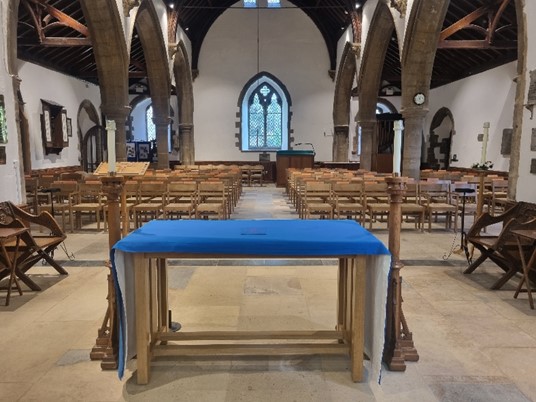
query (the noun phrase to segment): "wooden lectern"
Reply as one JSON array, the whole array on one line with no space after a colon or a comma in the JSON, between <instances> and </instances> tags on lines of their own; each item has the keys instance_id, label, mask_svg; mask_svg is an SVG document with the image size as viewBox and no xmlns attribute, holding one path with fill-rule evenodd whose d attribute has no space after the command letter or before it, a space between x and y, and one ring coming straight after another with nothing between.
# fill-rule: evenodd
<instances>
[{"instance_id":1,"label":"wooden lectern","mask_svg":"<svg viewBox=\"0 0 536 402\"><path fill-rule=\"evenodd\" d=\"M276 163L277 179L276 183L278 187L285 187L287 183L287 175L286 170L289 168L298 168L296 169L312 168L314 164L314 151L310 150L292 150L288 151L278 151L276 154Z\"/></svg>"}]
</instances>

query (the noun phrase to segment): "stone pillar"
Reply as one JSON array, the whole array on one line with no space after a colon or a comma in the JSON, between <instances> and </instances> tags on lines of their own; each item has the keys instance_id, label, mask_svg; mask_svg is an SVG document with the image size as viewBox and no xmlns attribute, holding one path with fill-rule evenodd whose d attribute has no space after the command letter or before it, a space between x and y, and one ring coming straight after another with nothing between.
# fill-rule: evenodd
<instances>
[{"instance_id":1,"label":"stone pillar","mask_svg":"<svg viewBox=\"0 0 536 402\"><path fill-rule=\"evenodd\" d=\"M153 118L153 123L155 124L156 132L157 158L157 167L160 169L165 169L169 168L169 158L168 137L169 127L171 120L169 116L164 116L162 117L158 116Z\"/></svg>"},{"instance_id":2,"label":"stone pillar","mask_svg":"<svg viewBox=\"0 0 536 402\"><path fill-rule=\"evenodd\" d=\"M100 107L104 114L106 119L115 121L116 125L115 141L116 151L116 162L123 162L127 161L126 150L126 134L125 123L128 116L130 112L130 106L118 106L109 107L104 105Z\"/></svg>"},{"instance_id":3,"label":"stone pillar","mask_svg":"<svg viewBox=\"0 0 536 402\"><path fill-rule=\"evenodd\" d=\"M405 125L403 140L404 141L403 148L402 174L407 177L418 179L420 178L420 170L422 154L422 150L424 126L424 119L429 110L419 107L417 108L406 108L402 109L402 114L404 118L404 127Z\"/></svg>"},{"instance_id":4,"label":"stone pillar","mask_svg":"<svg viewBox=\"0 0 536 402\"><path fill-rule=\"evenodd\" d=\"M375 142L374 138L376 134L376 120L361 120L357 122L361 128L361 146L360 167L361 169L372 170L372 162L373 146Z\"/></svg>"},{"instance_id":5,"label":"stone pillar","mask_svg":"<svg viewBox=\"0 0 536 402\"><path fill-rule=\"evenodd\" d=\"M193 124L181 123L183 124L179 124L179 148L181 164L184 165L191 165L195 163L195 150L193 134Z\"/></svg>"},{"instance_id":6,"label":"stone pillar","mask_svg":"<svg viewBox=\"0 0 536 402\"><path fill-rule=\"evenodd\" d=\"M349 142L349 125L341 125L339 126L335 126L333 141L333 151L332 158L334 162L348 162Z\"/></svg>"}]
</instances>

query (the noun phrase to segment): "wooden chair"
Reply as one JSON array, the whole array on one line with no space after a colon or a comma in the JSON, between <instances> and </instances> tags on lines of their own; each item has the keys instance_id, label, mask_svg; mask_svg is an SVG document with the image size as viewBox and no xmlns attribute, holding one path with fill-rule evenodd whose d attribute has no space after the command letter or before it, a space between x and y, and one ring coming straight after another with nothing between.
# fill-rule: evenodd
<instances>
[{"instance_id":1,"label":"wooden chair","mask_svg":"<svg viewBox=\"0 0 536 402\"><path fill-rule=\"evenodd\" d=\"M103 211L104 204L102 190L102 185L100 181L86 181L88 182L79 183L78 191L72 195L72 199L70 211L70 216L71 222L75 222L75 228L82 229L82 216L85 212L92 217L94 214L97 225L97 230L100 230L101 218Z\"/></svg>"},{"instance_id":2,"label":"wooden chair","mask_svg":"<svg viewBox=\"0 0 536 402\"><path fill-rule=\"evenodd\" d=\"M330 183L313 181L305 181L304 200L304 219L311 219L311 216L317 215L319 218L328 219L333 219L333 194Z\"/></svg>"},{"instance_id":3,"label":"wooden chair","mask_svg":"<svg viewBox=\"0 0 536 402\"><path fill-rule=\"evenodd\" d=\"M431 231L433 218L437 219L441 215L445 217L445 229L450 229L454 225L454 231L457 231L457 211L458 209L455 203L451 202L450 192L448 183L431 183L422 181L419 183L420 189L420 194L421 204L425 207L428 224L428 230Z\"/></svg>"},{"instance_id":4,"label":"wooden chair","mask_svg":"<svg viewBox=\"0 0 536 402\"><path fill-rule=\"evenodd\" d=\"M250 185L253 186L256 184L260 185L258 186L263 186L263 184L264 166L259 164L260 165L257 165L251 166L250 171Z\"/></svg>"},{"instance_id":5,"label":"wooden chair","mask_svg":"<svg viewBox=\"0 0 536 402\"><path fill-rule=\"evenodd\" d=\"M73 180L57 180L51 184L52 188L56 189L57 191L50 194L51 196L48 203L43 203L38 206L38 212L47 211L51 213L51 215L61 214L62 218L62 228L64 232L67 219L69 217L70 232L73 232L73 223L70 217L70 212L74 198L78 190L78 182Z\"/></svg>"},{"instance_id":6,"label":"wooden chair","mask_svg":"<svg viewBox=\"0 0 536 402\"><path fill-rule=\"evenodd\" d=\"M505 274L492 285L491 289L499 289L520 270L521 264L519 260L519 256L517 242L510 230L520 228L525 223L533 220L536 216L536 204L524 202L518 202L515 206L511 208L503 214L497 216L493 216L488 213L484 213L477 219L468 232L467 239L476 249L480 251L480 255L476 260L472 261L468 268L464 271L465 275L471 273L483 263L488 258L505 271ZM486 229L495 225L502 226L500 233L497 235L488 235ZM536 275L530 279L536 281Z\"/></svg>"},{"instance_id":7,"label":"wooden chair","mask_svg":"<svg viewBox=\"0 0 536 402\"><path fill-rule=\"evenodd\" d=\"M354 183L346 182L335 182L332 186L335 202L335 216L339 219L347 218L350 219L352 218L364 225L365 215L365 209L363 201L363 182L352 182Z\"/></svg>"},{"instance_id":8,"label":"wooden chair","mask_svg":"<svg viewBox=\"0 0 536 402\"><path fill-rule=\"evenodd\" d=\"M21 228L24 227L28 229L21 237L23 244L19 244L19 255L17 261L17 275L21 281L34 291L40 291L41 289L37 284L26 275L26 272L40 261L44 260L57 271L60 275L68 275L67 271L55 261L53 255L55 250L67 237L60 227L55 219L46 210L38 215L31 214L19 208L9 201L0 202L0 225L7 227ZM4 244L8 252L14 252L16 245L14 241ZM47 234L35 234L33 230L36 227L42 227ZM6 273L0 274L0 279L4 278Z\"/></svg>"},{"instance_id":9,"label":"wooden chair","mask_svg":"<svg viewBox=\"0 0 536 402\"><path fill-rule=\"evenodd\" d=\"M139 196L140 202L133 206L132 207L132 211L135 221L135 225L137 228L141 227L142 223L150 219L157 219L163 211L163 207L167 204L168 199L167 188L167 183L163 181L141 181L139 187Z\"/></svg>"},{"instance_id":10,"label":"wooden chair","mask_svg":"<svg viewBox=\"0 0 536 402\"><path fill-rule=\"evenodd\" d=\"M387 192L387 182L364 182L364 196L365 208L369 217L369 229L372 229L373 223L380 219L388 222L387 218L390 211L390 205Z\"/></svg>"},{"instance_id":11,"label":"wooden chair","mask_svg":"<svg viewBox=\"0 0 536 402\"><path fill-rule=\"evenodd\" d=\"M217 219L227 219L227 201L225 184L221 181L205 181L198 184L197 194L196 219L208 219L209 217L213 217Z\"/></svg>"},{"instance_id":12,"label":"wooden chair","mask_svg":"<svg viewBox=\"0 0 536 402\"><path fill-rule=\"evenodd\" d=\"M169 218L186 216L190 219L195 216L197 185L195 182L170 182L168 185L168 193L169 201L163 208L164 218L168 219Z\"/></svg>"},{"instance_id":13,"label":"wooden chair","mask_svg":"<svg viewBox=\"0 0 536 402\"><path fill-rule=\"evenodd\" d=\"M420 204L420 199L419 188L417 183L407 183L406 186L404 197L401 204L401 208L402 218L407 220L410 216L414 218L415 224L415 229L423 230L425 215L426 210L424 206Z\"/></svg>"}]
</instances>

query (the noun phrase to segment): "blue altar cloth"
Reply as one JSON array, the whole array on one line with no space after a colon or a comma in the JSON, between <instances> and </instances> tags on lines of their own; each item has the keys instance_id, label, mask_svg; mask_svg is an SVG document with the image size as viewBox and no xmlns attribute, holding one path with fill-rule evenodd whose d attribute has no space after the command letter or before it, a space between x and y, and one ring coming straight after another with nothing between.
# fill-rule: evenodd
<instances>
[{"instance_id":1,"label":"blue altar cloth","mask_svg":"<svg viewBox=\"0 0 536 402\"><path fill-rule=\"evenodd\" d=\"M229 220L221 221L199 220L182 220L178 221L154 220L139 228L117 243L113 248L125 252L165 252L195 254L208 254L277 257L320 257L381 254L389 254L383 243L354 221L346 220Z\"/></svg>"},{"instance_id":2,"label":"blue altar cloth","mask_svg":"<svg viewBox=\"0 0 536 402\"><path fill-rule=\"evenodd\" d=\"M134 308L132 253L174 253L188 256L197 255L202 258L208 255L212 258L240 257L249 258L320 258L350 257L360 255L373 256L386 256L375 264L367 259L367 265L374 265L372 269L367 269L367 289L371 289L373 294L367 296L367 319L370 324L365 334L369 341L369 355L374 352L377 375L379 375L385 315L385 305L390 256L389 252L382 242L354 221L345 220L200 220L153 220L130 234L115 244L111 252L112 269L114 277L118 310L119 332L118 376L122 378L127 360L135 354Z\"/></svg>"}]
</instances>

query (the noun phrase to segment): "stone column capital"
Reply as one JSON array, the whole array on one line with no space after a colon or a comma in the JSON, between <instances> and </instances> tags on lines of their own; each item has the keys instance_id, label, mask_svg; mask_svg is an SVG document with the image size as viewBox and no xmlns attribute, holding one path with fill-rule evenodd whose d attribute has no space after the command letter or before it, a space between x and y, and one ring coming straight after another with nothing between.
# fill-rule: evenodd
<instances>
[{"instance_id":1,"label":"stone column capital","mask_svg":"<svg viewBox=\"0 0 536 402\"><path fill-rule=\"evenodd\" d=\"M124 122L129 114L131 110L130 106L105 105L101 105L101 110L104 115L106 119L113 120L117 122Z\"/></svg>"},{"instance_id":2,"label":"stone column capital","mask_svg":"<svg viewBox=\"0 0 536 402\"><path fill-rule=\"evenodd\" d=\"M166 127L171 123L171 119L169 116L165 116L159 117L161 116L156 116L152 119L155 126L159 127L163 126Z\"/></svg>"},{"instance_id":3,"label":"stone column capital","mask_svg":"<svg viewBox=\"0 0 536 402\"><path fill-rule=\"evenodd\" d=\"M418 119L422 119L428 114L429 110L428 108L420 107L405 107L401 109L401 113L405 119L411 119L409 118Z\"/></svg>"}]
</instances>

